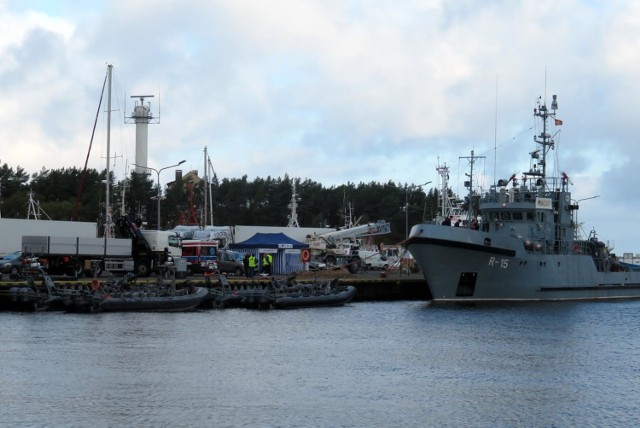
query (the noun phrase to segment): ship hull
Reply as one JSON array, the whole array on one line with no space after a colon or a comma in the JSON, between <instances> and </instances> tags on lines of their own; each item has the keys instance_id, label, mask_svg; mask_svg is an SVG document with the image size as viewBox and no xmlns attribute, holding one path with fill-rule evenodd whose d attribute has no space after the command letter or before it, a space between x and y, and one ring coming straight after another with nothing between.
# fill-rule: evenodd
<instances>
[{"instance_id":1,"label":"ship hull","mask_svg":"<svg viewBox=\"0 0 640 428\"><path fill-rule=\"evenodd\" d=\"M592 256L584 254L546 254L526 251L521 238L506 236L497 237L488 233L462 228L456 228L425 224L413 227L406 246L417 262L427 283L434 301L449 302L512 301L542 301L620 299L640 298L640 272L634 271L615 272L598 270Z\"/></svg>"}]
</instances>

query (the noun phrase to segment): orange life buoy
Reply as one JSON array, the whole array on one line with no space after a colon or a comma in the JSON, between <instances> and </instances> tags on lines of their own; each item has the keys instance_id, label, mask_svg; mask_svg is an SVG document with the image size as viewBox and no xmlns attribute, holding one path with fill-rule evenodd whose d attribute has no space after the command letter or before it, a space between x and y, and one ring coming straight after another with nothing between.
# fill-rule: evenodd
<instances>
[{"instance_id":1,"label":"orange life buoy","mask_svg":"<svg viewBox=\"0 0 640 428\"><path fill-rule=\"evenodd\" d=\"M100 287L100 281L97 279L93 279L91 282L91 289L94 290L94 291L99 289Z\"/></svg>"},{"instance_id":2,"label":"orange life buoy","mask_svg":"<svg viewBox=\"0 0 640 428\"><path fill-rule=\"evenodd\" d=\"M304 262L309 262L310 260L310 253L309 249L303 249L301 253L301 257L303 261Z\"/></svg>"}]
</instances>

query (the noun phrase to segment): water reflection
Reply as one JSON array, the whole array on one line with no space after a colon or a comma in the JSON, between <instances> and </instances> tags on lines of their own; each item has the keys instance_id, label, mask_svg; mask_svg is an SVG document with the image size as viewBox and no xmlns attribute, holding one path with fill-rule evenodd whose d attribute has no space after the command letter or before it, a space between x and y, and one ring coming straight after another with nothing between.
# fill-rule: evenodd
<instances>
[{"instance_id":1,"label":"water reflection","mask_svg":"<svg viewBox=\"0 0 640 428\"><path fill-rule=\"evenodd\" d=\"M633 329L638 321L638 302L606 303L567 303L449 307L416 302L387 302L383 303L355 303L344 307L265 312L241 310L207 311L182 314L114 314L78 315L50 313L20 314L0 313L2 346L0 350L2 421L10 425L37 426L240 426L496 426L554 426L619 423L626 426L635 416L624 397L638 396L639 340Z\"/></svg>"}]
</instances>

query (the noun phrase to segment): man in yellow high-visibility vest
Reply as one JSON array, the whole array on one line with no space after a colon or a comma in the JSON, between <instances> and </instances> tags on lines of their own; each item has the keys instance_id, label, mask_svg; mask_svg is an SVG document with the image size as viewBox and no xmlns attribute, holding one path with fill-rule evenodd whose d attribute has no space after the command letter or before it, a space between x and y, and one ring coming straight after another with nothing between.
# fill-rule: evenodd
<instances>
[{"instance_id":1,"label":"man in yellow high-visibility vest","mask_svg":"<svg viewBox=\"0 0 640 428\"><path fill-rule=\"evenodd\" d=\"M271 271L272 261L273 259L270 253L265 253L262 258L262 272L265 273L270 276L271 275Z\"/></svg>"},{"instance_id":2,"label":"man in yellow high-visibility vest","mask_svg":"<svg viewBox=\"0 0 640 428\"><path fill-rule=\"evenodd\" d=\"M256 271L257 265L257 260L255 256L256 255L251 254L249 257L248 263L249 271L249 276L252 277L254 276Z\"/></svg>"}]
</instances>

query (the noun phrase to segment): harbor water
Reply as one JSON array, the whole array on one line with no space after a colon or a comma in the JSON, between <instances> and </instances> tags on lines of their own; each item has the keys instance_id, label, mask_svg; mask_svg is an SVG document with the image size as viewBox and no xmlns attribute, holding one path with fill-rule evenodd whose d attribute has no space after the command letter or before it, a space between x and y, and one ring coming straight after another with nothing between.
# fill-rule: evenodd
<instances>
[{"instance_id":1,"label":"harbor water","mask_svg":"<svg viewBox=\"0 0 640 428\"><path fill-rule=\"evenodd\" d=\"M0 425L15 427L243 427L447 427L520 427L637 426L640 421L638 402L640 398L640 301L461 306L435 306L425 302L397 301L393 302L356 302L343 307L279 311L215 310L180 313L108 313L89 315L54 313L0 313Z\"/></svg>"}]
</instances>

